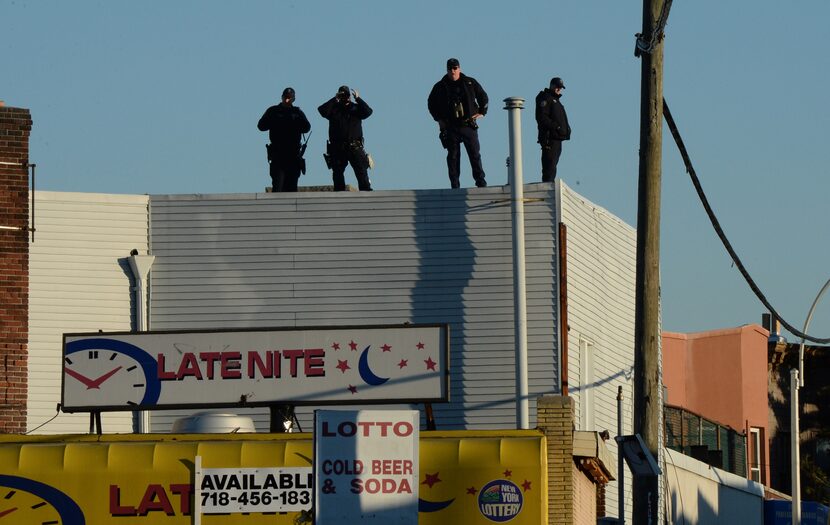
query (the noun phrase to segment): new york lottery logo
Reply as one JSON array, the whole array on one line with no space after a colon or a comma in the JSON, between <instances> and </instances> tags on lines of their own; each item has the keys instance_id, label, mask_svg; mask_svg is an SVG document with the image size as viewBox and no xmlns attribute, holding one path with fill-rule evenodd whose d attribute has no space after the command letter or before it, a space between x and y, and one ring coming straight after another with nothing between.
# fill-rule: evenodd
<instances>
[{"instance_id":1,"label":"new york lottery logo","mask_svg":"<svg viewBox=\"0 0 830 525\"><path fill-rule=\"evenodd\" d=\"M492 521L499 522L506 522L512 519L520 513L523 505L523 498L521 490L516 484L511 481L502 479L492 481L485 485L479 493L478 500L479 510L484 517Z\"/></svg>"}]
</instances>

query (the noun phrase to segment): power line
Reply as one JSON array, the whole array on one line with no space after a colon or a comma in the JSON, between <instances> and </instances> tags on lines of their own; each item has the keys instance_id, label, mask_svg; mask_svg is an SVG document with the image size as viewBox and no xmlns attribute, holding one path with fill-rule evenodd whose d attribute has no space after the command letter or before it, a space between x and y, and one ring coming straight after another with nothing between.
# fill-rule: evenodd
<instances>
[{"instance_id":1,"label":"power line","mask_svg":"<svg viewBox=\"0 0 830 525\"><path fill-rule=\"evenodd\" d=\"M818 338L807 335L794 327L782 318L773 307L751 277L723 231L718 220L713 211L703 190L699 180L692 165L691 160L664 97L663 102L663 113L669 128L674 138L684 162L685 166L703 206L718 236L735 264L752 290L761 302L782 325L794 335L808 341L820 344L830 344L830 338Z\"/></svg>"}]
</instances>

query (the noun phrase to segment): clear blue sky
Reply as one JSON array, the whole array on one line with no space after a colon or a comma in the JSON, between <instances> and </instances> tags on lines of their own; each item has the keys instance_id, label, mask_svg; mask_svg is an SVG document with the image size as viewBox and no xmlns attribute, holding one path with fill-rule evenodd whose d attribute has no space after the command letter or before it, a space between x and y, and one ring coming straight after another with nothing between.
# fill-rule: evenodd
<instances>
[{"instance_id":1,"label":"clear blue sky","mask_svg":"<svg viewBox=\"0 0 830 525\"><path fill-rule=\"evenodd\" d=\"M255 128L261 114L289 84L312 123L308 172L301 185L331 183L321 157L327 126L315 109L345 83L357 89L376 112L364 125L367 147L378 164L372 178L376 189L448 188L444 155L426 108L426 94L443 73L447 57L459 57L464 72L478 79L491 97L490 112L481 123L482 154L490 185L505 184L508 134L504 97L523 96L530 106L523 114L525 182L541 179L531 101L553 76L562 76L567 87L564 100L574 132L565 148L558 173L573 189L636 226L638 168L640 63L633 55L634 35L642 27L641 1L367 1L134 1L116 0L42 1L0 0L2 19L0 101L32 111L31 161L37 163L38 188L48 190L139 194L256 192L269 184L264 147L268 137ZM798 2L698 0L674 3L667 28L665 94L714 209L750 272L784 318L800 328L819 289L830 276L830 242L827 200L830 193L830 108L827 85L830 78L830 1L814 0ZM662 249L663 323L666 330L688 332L758 323L764 310L730 262L702 210L668 132L664 142ZM816 309L811 334L830 338L829 297ZM472 186L467 159L463 158L462 185Z\"/></svg>"}]
</instances>

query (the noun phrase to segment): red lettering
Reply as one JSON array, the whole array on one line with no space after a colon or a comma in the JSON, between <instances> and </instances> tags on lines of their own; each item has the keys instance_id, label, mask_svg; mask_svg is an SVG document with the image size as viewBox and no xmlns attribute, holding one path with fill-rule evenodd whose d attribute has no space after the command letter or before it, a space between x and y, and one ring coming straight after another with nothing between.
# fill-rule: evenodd
<instances>
[{"instance_id":1,"label":"red lettering","mask_svg":"<svg viewBox=\"0 0 830 525\"><path fill-rule=\"evenodd\" d=\"M304 370L306 377L325 376L324 366L325 362L323 358L326 352L321 348L317 349L306 349L305 351Z\"/></svg>"},{"instance_id":2,"label":"red lettering","mask_svg":"<svg viewBox=\"0 0 830 525\"><path fill-rule=\"evenodd\" d=\"M334 437L338 436L336 432L332 432L329 428L329 422L327 421L323 421L322 426L322 436L325 437Z\"/></svg>"},{"instance_id":3,"label":"red lettering","mask_svg":"<svg viewBox=\"0 0 830 525\"><path fill-rule=\"evenodd\" d=\"M362 430L362 436L367 437L371 434L369 431L371 426L375 425L374 424L373 422L366 422L360 421L362 422L357 422L357 426Z\"/></svg>"},{"instance_id":4,"label":"red lettering","mask_svg":"<svg viewBox=\"0 0 830 525\"><path fill-rule=\"evenodd\" d=\"M120 504L121 490L118 485L109 485L109 511L112 516L146 516L149 512L160 511L170 516L176 515L171 499L162 484L151 484L146 488L141 501L137 507ZM191 514L191 499L193 495L193 486L189 484L169 484L169 493L179 496L179 514L186 516Z\"/></svg>"},{"instance_id":5,"label":"red lettering","mask_svg":"<svg viewBox=\"0 0 830 525\"><path fill-rule=\"evenodd\" d=\"M300 349L285 350L285 348L282 352L283 357L289 360L289 373L291 377L297 377L298 373L297 371L298 367L297 364L297 360L304 355L304 350Z\"/></svg>"},{"instance_id":6,"label":"red lettering","mask_svg":"<svg viewBox=\"0 0 830 525\"><path fill-rule=\"evenodd\" d=\"M237 379L241 378L241 354L238 352L221 353L221 375L222 379Z\"/></svg>"},{"instance_id":7,"label":"red lettering","mask_svg":"<svg viewBox=\"0 0 830 525\"><path fill-rule=\"evenodd\" d=\"M120 503L120 487L117 485L110 485L109 490L109 508L111 516L133 516L137 514L137 508L130 506L122 506Z\"/></svg>"},{"instance_id":8,"label":"red lettering","mask_svg":"<svg viewBox=\"0 0 830 525\"><path fill-rule=\"evenodd\" d=\"M164 354L158 354L157 364L157 375L160 380L176 380L176 374L171 371L165 371L165 358Z\"/></svg>"},{"instance_id":9,"label":"red lettering","mask_svg":"<svg viewBox=\"0 0 830 525\"><path fill-rule=\"evenodd\" d=\"M260 376L264 378L270 378L273 374L273 365L274 361L272 352L265 351L265 362L258 352L252 351L254 352L248 352L247 377L252 379L256 377L256 371L258 370Z\"/></svg>"},{"instance_id":10,"label":"red lettering","mask_svg":"<svg viewBox=\"0 0 830 525\"><path fill-rule=\"evenodd\" d=\"M408 480L404 479L399 481L389 478L370 478L365 480L359 479L352 479L350 491L355 494L360 494L364 491L371 494L376 494L380 492L384 494L390 494L394 493L398 494L405 493L412 494L412 489Z\"/></svg>"},{"instance_id":11,"label":"red lettering","mask_svg":"<svg viewBox=\"0 0 830 525\"><path fill-rule=\"evenodd\" d=\"M396 423L393 430L396 436L401 437L405 437L409 436L413 433L414 429L413 425L410 422L402 421Z\"/></svg>"},{"instance_id":12,"label":"red lettering","mask_svg":"<svg viewBox=\"0 0 830 525\"><path fill-rule=\"evenodd\" d=\"M150 512L157 511L161 511L170 516L175 515L172 505L162 485L154 484L150 484L147 488L138 508L138 515L145 516Z\"/></svg>"},{"instance_id":13,"label":"red lettering","mask_svg":"<svg viewBox=\"0 0 830 525\"><path fill-rule=\"evenodd\" d=\"M362 460L324 460L322 466L322 472L326 475L359 475L363 473L364 467Z\"/></svg>"},{"instance_id":14,"label":"red lettering","mask_svg":"<svg viewBox=\"0 0 830 525\"><path fill-rule=\"evenodd\" d=\"M190 515L191 511L190 506L193 485L189 484L172 484L169 486L171 493L176 494L180 496L180 511L182 515Z\"/></svg>"},{"instance_id":15,"label":"red lettering","mask_svg":"<svg viewBox=\"0 0 830 525\"><path fill-rule=\"evenodd\" d=\"M177 373L177 379L180 380L188 376L193 376L200 380L203 378L195 354L189 352L184 354Z\"/></svg>"},{"instance_id":16,"label":"red lettering","mask_svg":"<svg viewBox=\"0 0 830 525\"><path fill-rule=\"evenodd\" d=\"M199 358L203 361L207 363L206 376L209 380L214 378L214 363L219 359L222 354L218 352L204 352L199 354Z\"/></svg>"},{"instance_id":17,"label":"red lettering","mask_svg":"<svg viewBox=\"0 0 830 525\"><path fill-rule=\"evenodd\" d=\"M412 460L372 460L372 475L403 475L412 474Z\"/></svg>"},{"instance_id":18,"label":"red lettering","mask_svg":"<svg viewBox=\"0 0 830 525\"><path fill-rule=\"evenodd\" d=\"M381 437L386 437L387 435L387 429L393 424L390 422L376 422L375 424L381 428Z\"/></svg>"}]
</instances>

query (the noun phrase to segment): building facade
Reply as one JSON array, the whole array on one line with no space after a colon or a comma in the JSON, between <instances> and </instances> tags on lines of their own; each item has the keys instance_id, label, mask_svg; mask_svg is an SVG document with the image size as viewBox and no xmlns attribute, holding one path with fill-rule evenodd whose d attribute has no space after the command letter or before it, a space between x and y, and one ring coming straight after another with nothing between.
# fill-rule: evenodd
<instances>
[{"instance_id":1,"label":"building facade","mask_svg":"<svg viewBox=\"0 0 830 525\"><path fill-rule=\"evenodd\" d=\"M370 193L329 193L129 196L36 191L37 240L27 244L30 303L25 399L27 414L25 430L41 433L76 433L89 431L90 416L55 411L61 397L61 338L64 333L139 330L143 317L152 331L447 323L450 327L450 400L432 407L438 430L517 428L512 212L509 186L475 189L378 191ZM568 394L574 402L576 430L617 432L617 390L624 389L622 434L632 434L631 390L634 334L635 230L559 181L525 185L525 244L528 370L530 427L537 425L535 401L539 396ZM174 420L188 413L176 410L151 413L143 425L134 413L102 413L104 432L170 432ZM146 280L134 274L129 260L136 256L153 256ZM268 408L239 409L253 418L258 430L269 430ZM313 407L296 408L301 429L310 429ZM607 488L607 508L618 507L614 483ZM616 455L615 442L608 440L609 449ZM139 284L147 294L135 293Z\"/></svg>"},{"instance_id":2,"label":"building facade","mask_svg":"<svg viewBox=\"0 0 830 525\"><path fill-rule=\"evenodd\" d=\"M689 334L663 332L663 379L667 391L666 404L684 410L742 434L746 440L746 477L769 486L770 475L769 446L769 406L767 388L767 367L766 363L768 331L758 325L745 325L740 327ZM728 460L729 448L721 431L709 440L709 445L718 449ZM745 458L734 458L741 462Z\"/></svg>"}]
</instances>

